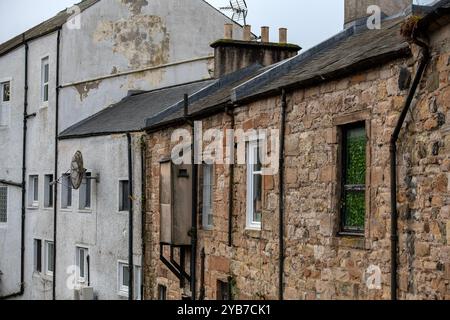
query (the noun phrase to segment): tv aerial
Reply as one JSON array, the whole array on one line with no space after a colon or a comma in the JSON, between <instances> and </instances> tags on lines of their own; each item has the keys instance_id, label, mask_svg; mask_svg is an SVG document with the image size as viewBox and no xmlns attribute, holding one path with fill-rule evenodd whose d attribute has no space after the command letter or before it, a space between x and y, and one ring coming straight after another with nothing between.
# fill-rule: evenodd
<instances>
[{"instance_id":1,"label":"tv aerial","mask_svg":"<svg viewBox=\"0 0 450 320\"><path fill-rule=\"evenodd\" d=\"M229 6L220 8L221 10L226 11L231 11L232 13L232 19L235 21L243 21L245 26L248 13L248 7L245 0L231 0L229 1L230 5Z\"/></svg>"}]
</instances>

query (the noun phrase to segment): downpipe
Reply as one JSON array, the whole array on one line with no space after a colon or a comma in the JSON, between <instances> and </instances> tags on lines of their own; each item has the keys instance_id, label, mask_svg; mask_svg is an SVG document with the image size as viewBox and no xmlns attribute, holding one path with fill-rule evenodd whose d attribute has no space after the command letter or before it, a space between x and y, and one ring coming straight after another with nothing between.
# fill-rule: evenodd
<instances>
[{"instance_id":1,"label":"downpipe","mask_svg":"<svg viewBox=\"0 0 450 320\"><path fill-rule=\"evenodd\" d=\"M129 191L128 189L129 212L129 232L128 230L129 239L128 243L129 247L129 256L128 260L129 276L129 285L128 300L134 300L134 273L133 250L133 222L134 216L133 207L134 203L133 198L133 177L132 140L131 134L127 133L128 160L128 183Z\"/></svg>"}]
</instances>

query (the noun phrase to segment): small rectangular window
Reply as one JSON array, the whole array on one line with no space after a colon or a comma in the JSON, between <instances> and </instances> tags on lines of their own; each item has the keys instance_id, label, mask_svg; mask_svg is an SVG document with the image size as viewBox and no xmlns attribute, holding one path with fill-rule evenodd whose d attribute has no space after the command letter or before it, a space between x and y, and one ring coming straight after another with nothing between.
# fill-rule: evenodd
<instances>
[{"instance_id":1,"label":"small rectangular window","mask_svg":"<svg viewBox=\"0 0 450 320\"><path fill-rule=\"evenodd\" d=\"M87 172L86 172L79 191L80 198L79 202L81 211L82 210L91 209L91 173Z\"/></svg>"},{"instance_id":2,"label":"small rectangular window","mask_svg":"<svg viewBox=\"0 0 450 320\"><path fill-rule=\"evenodd\" d=\"M71 182L70 175L66 174L62 176L61 195L62 193L61 202L61 207L64 209L71 208L72 206L72 186Z\"/></svg>"},{"instance_id":3,"label":"small rectangular window","mask_svg":"<svg viewBox=\"0 0 450 320\"><path fill-rule=\"evenodd\" d=\"M230 300L230 291L229 284L226 282L218 280L217 283L217 300L220 301L225 301Z\"/></svg>"},{"instance_id":4,"label":"small rectangular window","mask_svg":"<svg viewBox=\"0 0 450 320\"><path fill-rule=\"evenodd\" d=\"M167 287L163 285L158 285L158 300L162 301L167 300Z\"/></svg>"},{"instance_id":5,"label":"small rectangular window","mask_svg":"<svg viewBox=\"0 0 450 320\"><path fill-rule=\"evenodd\" d=\"M119 281L118 286L119 290L119 294L124 295L128 295L129 290L130 274L129 266L125 263L119 262L119 268L118 273L119 271L118 279ZM133 276L134 280L134 300L141 300L141 267L137 266L134 266L134 272Z\"/></svg>"},{"instance_id":6,"label":"small rectangular window","mask_svg":"<svg viewBox=\"0 0 450 320\"><path fill-rule=\"evenodd\" d=\"M3 102L10 102L11 98L11 86L9 80L8 82L4 82L0 84L0 88L1 100Z\"/></svg>"},{"instance_id":7,"label":"small rectangular window","mask_svg":"<svg viewBox=\"0 0 450 320\"><path fill-rule=\"evenodd\" d=\"M129 211L129 184L128 180L123 180L119 182L119 211L123 212L128 211Z\"/></svg>"},{"instance_id":8,"label":"small rectangular window","mask_svg":"<svg viewBox=\"0 0 450 320\"><path fill-rule=\"evenodd\" d=\"M38 239L35 239L34 242L34 271L37 272L42 272L42 240Z\"/></svg>"},{"instance_id":9,"label":"small rectangular window","mask_svg":"<svg viewBox=\"0 0 450 320\"><path fill-rule=\"evenodd\" d=\"M76 256L77 276L78 282L83 283L87 282L89 274L89 265L88 263L89 259L88 248L78 247L76 249Z\"/></svg>"},{"instance_id":10,"label":"small rectangular window","mask_svg":"<svg viewBox=\"0 0 450 320\"><path fill-rule=\"evenodd\" d=\"M260 158L259 140L248 142L247 149L247 228L252 229L261 229L262 215L262 164Z\"/></svg>"},{"instance_id":11,"label":"small rectangular window","mask_svg":"<svg viewBox=\"0 0 450 320\"><path fill-rule=\"evenodd\" d=\"M39 205L39 179L37 175L31 175L29 178L29 191L28 195L29 205L31 207L38 207Z\"/></svg>"},{"instance_id":12,"label":"small rectangular window","mask_svg":"<svg viewBox=\"0 0 450 320\"><path fill-rule=\"evenodd\" d=\"M53 206L53 182L53 175L45 175L44 182L44 204L45 208L52 208Z\"/></svg>"},{"instance_id":13,"label":"small rectangular window","mask_svg":"<svg viewBox=\"0 0 450 320\"><path fill-rule=\"evenodd\" d=\"M211 229L213 226L213 189L214 169L214 165L203 164L203 190L202 213L203 227L206 229Z\"/></svg>"},{"instance_id":14,"label":"small rectangular window","mask_svg":"<svg viewBox=\"0 0 450 320\"><path fill-rule=\"evenodd\" d=\"M365 126L363 122L342 127L342 162L341 175L342 179L341 218L341 227L343 232L350 232L363 233L365 226L365 219L366 205L365 201L366 189L366 146L367 140Z\"/></svg>"},{"instance_id":15,"label":"small rectangular window","mask_svg":"<svg viewBox=\"0 0 450 320\"><path fill-rule=\"evenodd\" d=\"M41 93L43 102L48 102L49 98L49 58L47 57L43 59L42 58L41 75L41 88L42 92Z\"/></svg>"},{"instance_id":16,"label":"small rectangular window","mask_svg":"<svg viewBox=\"0 0 450 320\"><path fill-rule=\"evenodd\" d=\"M45 261L46 269L46 274L49 275L53 275L54 269L54 243L50 241L46 241L45 249L46 251L45 257L46 257Z\"/></svg>"},{"instance_id":17,"label":"small rectangular window","mask_svg":"<svg viewBox=\"0 0 450 320\"><path fill-rule=\"evenodd\" d=\"M7 201L8 195L8 188L4 186L0 186L0 223L6 223L7 221L7 217L8 199Z\"/></svg>"}]
</instances>

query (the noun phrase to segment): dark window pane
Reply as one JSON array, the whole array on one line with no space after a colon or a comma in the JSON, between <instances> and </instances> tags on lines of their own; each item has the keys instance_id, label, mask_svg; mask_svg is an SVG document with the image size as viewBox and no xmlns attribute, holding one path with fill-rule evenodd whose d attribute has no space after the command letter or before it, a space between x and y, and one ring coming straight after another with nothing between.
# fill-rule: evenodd
<instances>
[{"instance_id":1,"label":"dark window pane","mask_svg":"<svg viewBox=\"0 0 450 320\"><path fill-rule=\"evenodd\" d=\"M344 223L346 228L352 230L359 231L364 229L365 221L365 192L347 192L345 198L345 219Z\"/></svg>"},{"instance_id":2,"label":"dark window pane","mask_svg":"<svg viewBox=\"0 0 450 320\"><path fill-rule=\"evenodd\" d=\"M3 84L2 85L3 89L3 93L2 100L4 102L9 102L10 100L10 84L11 83L7 82ZM2 89L0 86L0 90Z\"/></svg>"},{"instance_id":3,"label":"dark window pane","mask_svg":"<svg viewBox=\"0 0 450 320\"><path fill-rule=\"evenodd\" d=\"M348 130L346 140L347 165L346 172L347 170L346 185L361 185L365 184L366 174L366 138L365 129L362 127Z\"/></svg>"},{"instance_id":4,"label":"dark window pane","mask_svg":"<svg viewBox=\"0 0 450 320\"><path fill-rule=\"evenodd\" d=\"M85 277L85 253L83 249L80 249L79 252L79 263L80 273L80 277L83 278Z\"/></svg>"},{"instance_id":5,"label":"dark window pane","mask_svg":"<svg viewBox=\"0 0 450 320\"><path fill-rule=\"evenodd\" d=\"M262 208L262 175L258 174L254 174L254 190L253 188L254 196L254 214L253 221L256 222L261 222Z\"/></svg>"},{"instance_id":6,"label":"dark window pane","mask_svg":"<svg viewBox=\"0 0 450 320\"><path fill-rule=\"evenodd\" d=\"M7 194L8 192L7 187L0 187L0 223L6 223L7 221Z\"/></svg>"},{"instance_id":7,"label":"dark window pane","mask_svg":"<svg viewBox=\"0 0 450 320\"><path fill-rule=\"evenodd\" d=\"M35 242L34 243L35 265L35 271L40 272L42 271L42 241L37 239L33 241Z\"/></svg>"},{"instance_id":8,"label":"dark window pane","mask_svg":"<svg viewBox=\"0 0 450 320\"><path fill-rule=\"evenodd\" d=\"M48 265L47 269L49 272L53 272L54 270L54 244L51 242L49 242L47 247L48 253L47 251L48 259L47 261Z\"/></svg>"},{"instance_id":9,"label":"dark window pane","mask_svg":"<svg viewBox=\"0 0 450 320\"><path fill-rule=\"evenodd\" d=\"M230 300L229 288L229 284L227 282L219 281L221 280L217 281L217 300L220 301L225 301Z\"/></svg>"},{"instance_id":10,"label":"dark window pane","mask_svg":"<svg viewBox=\"0 0 450 320\"><path fill-rule=\"evenodd\" d=\"M129 185L128 181L120 181L120 186L121 184L120 191L121 191L120 211L129 211L129 195L128 197L129 191Z\"/></svg>"},{"instance_id":11,"label":"dark window pane","mask_svg":"<svg viewBox=\"0 0 450 320\"><path fill-rule=\"evenodd\" d=\"M161 300L166 300L167 298L167 289L166 287L162 285L158 285L158 299Z\"/></svg>"},{"instance_id":12,"label":"dark window pane","mask_svg":"<svg viewBox=\"0 0 450 320\"><path fill-rule=\"evenodd\" d=\"M124 287L128 287L129 285L130 278L130 274L128 266L123 266L123 279L122 284Z\"/></svg>"},{"instance_id":13,"label":"dark window pane","mask_svg":"<svg viewBox=\"0 0 450 320\"><path fill-rule=\"evenodd\" d=\"M38 178L37 176L33 178L33 199L36 203L38 200L38 192L39 186L38 188L39 184Z\"/></svg>"}]
</instances>

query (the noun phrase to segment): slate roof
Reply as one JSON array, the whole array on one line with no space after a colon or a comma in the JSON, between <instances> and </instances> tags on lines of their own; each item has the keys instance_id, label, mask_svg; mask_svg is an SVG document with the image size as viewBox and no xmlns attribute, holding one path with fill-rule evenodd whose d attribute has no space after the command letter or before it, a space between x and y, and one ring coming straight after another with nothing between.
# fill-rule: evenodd
<instances>
[{"instance_id":1,"label":"slate roof","mask_svg":"<svg viewBox=\"0 0 450 320\"><path fill-rule=\"evenodd\" d=\"M365 26L346 29L334 37L296 57L287 61L279 66L272 69L241 86L234 89L233 94L235 101L244 101L262 95L268 95L278 93L280 88L289 88L313 85L339 77L346 76L368 67L384 63L395 58L410 55L410 46L400 33L400 30L404 17L383 21L381 30L368 30Z\"/></svg>"},{"instance_id":2,"label":"slate roof","mask_svg":"<svg viewBox=\"0 0 450 320\"><path fill-rule=\"evenodd\" d=\"M57 30L63 26L71 15L66 11L68 10L63 10L53 17L45 21L21 34L1 44L0 45L0 56L1 56L20 46L26 42L35 39L53 32ZM84 0L77 4L80 8L81 12L87 9L96 3L101 0Z\"/></svg>"},{"instance_id":3,"label":"slate roof","mask_svg":"<svg viewBox=\"0 0 450 320\"><path fill-rule=\"evenodd\" d=\"M64 139L114 134L141 131L145 124L145 120L178 102L182 101L185 93L192 94L214 83L214 79L179 85L131 95L123 99L119 102L80 122L62 132L59 136L60 139Z\"/></svg>"},{"instance_id":4,"label":"slate roof","mask_svg":"<svg viewBox=\"0 0 450 320\"><path fill-rule=\"evenodd\" d=\"M230 93L233 88L253 78L268 69L258 64L253 65L225 76L215 81L213 84L194 94L189 96L188 100L189 104L188 110L189 116L195 116L199 114L203 115L208 111L212 112L218 107L222 108L224 106L231 103L231 98ZM146 129L153 129L184 119L184 101L181 101L151 118L147 119L146 124Z\"/></svg>"}]
</instances>

